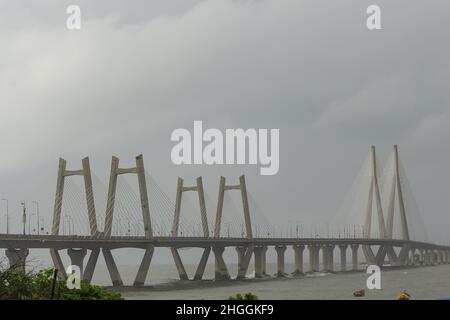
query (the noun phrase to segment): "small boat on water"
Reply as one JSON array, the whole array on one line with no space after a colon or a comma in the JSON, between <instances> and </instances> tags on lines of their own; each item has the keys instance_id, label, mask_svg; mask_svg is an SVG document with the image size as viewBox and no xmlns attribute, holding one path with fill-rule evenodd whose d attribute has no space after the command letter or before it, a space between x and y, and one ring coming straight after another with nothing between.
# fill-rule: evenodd
<instances>
[{"instance_id":1,"label":"small boat on water","mask_svg":"<svg viewBox=\"0 0 450 320\"><path fill-rule=\"evenodd\" d=\"M361 290L357 290L353 292L353 296L356 297L364 297L365 295L365 290L363 289L359 289Z\"/></svg>"},{"instance_id":2,"label":"small boat on water","mask_svg":"<svg viewBox=\"0 0 450 320\"><path fill-rule=\"evenodd\" d=\"M397 295L397 300L410 300L411 296L411 295L404 290L405 291L403 291Z\"/></svg>"}]
</instances>

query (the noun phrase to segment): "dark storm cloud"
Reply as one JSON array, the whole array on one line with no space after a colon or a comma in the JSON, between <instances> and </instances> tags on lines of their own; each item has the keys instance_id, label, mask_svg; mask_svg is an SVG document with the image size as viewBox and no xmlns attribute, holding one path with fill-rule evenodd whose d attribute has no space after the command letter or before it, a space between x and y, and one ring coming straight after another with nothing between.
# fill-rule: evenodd
<instances>
[{"instance_id":1,"label":"dark storm cloud","mask_svg":"<svg viewBox=\"0 0 450 320\"><path fill-rule=\"evenodd\" d=\"M138 2L131 4L119 1L79 2L84 18L81 31L68 31L65 27L65 5L49 1L1 3L0 98L1 192L12 199L39 198L49 220L58 155L64 156L75 167L83 156L90 155L97 175L106 178L110 154L118 154L129 164L135 153L144 152L147 167L172 197L177 176L193 177L203 172L214 199L219 174L235 176L245 171L253 195L272 221L301 221L309 224L324 223L333 215L372 144L378 145L382 156L397 142L400 146L401 155L431 238L448 239L446 226L450 223L446 201L449 188L450 97L448 87L450 76L448 29L450 4L442 1L376 1L382 8L382 30L370 31L365 28L366 7L374 1L179 1L169 6L167 1ZM193 120L203 120L205 126L224 129L241 127L280 128L280 173L272 177L260 177L255 167L175 167L170 162L170 133L179 126L191 129Z\"/></svg>"}]
</instances>

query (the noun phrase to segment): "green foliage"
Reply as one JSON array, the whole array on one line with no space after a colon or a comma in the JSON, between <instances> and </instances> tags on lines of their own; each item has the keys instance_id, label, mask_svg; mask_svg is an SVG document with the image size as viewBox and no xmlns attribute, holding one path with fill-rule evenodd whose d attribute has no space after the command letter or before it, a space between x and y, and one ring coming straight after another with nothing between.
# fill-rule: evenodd
<instances>
[{"instance_id":1,"label":"green foliage","mask_svg":"<svg viewBox=\"0 0 450 320\"><path fill-rule=\"evenodd\" d=\"M53 276L53 269L47 269L34 273L26 273L18 271L14 271L10 270L0 271L0 300L46 300L51 299L52 284ZM98 286L81 283L80 289L69 289L65 281L58 279L55 288L55 299L68 300L117 300L122 299L121 294L107 291L106 289Z\"/></svg>"},{"instance_id":2,"label":"green foliage","mask_svg":"<svg viewBox=\"0 0 450 320\"><path fill-rule=\"evenodd\" d=\"M233 296L231 296L226 300L258 300L258 298L255 294L251 293L247 293L242 296L243 295L239 293Z\"/></svg>"}]
</instances>

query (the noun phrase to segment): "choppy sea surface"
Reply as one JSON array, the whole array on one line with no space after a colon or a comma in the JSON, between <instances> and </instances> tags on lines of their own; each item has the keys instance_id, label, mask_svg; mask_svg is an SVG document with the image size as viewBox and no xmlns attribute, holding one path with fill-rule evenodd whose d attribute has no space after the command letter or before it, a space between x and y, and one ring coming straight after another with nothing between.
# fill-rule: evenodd
<instances>
[{"instance_id":1,"label":"choppy sea surface","mask_svg":"<svg viewBox=\"0 0 450 320\"><path fill-rule=\"evenodd\" d=\"M381 290L368 290L365 285L369 275L362 270L361 272L329 273L316 273L294 278L290 277L279 279L273 277L262 279L252 279L253 270L249 270L249 280L218 282L213 281L213 265L208 265L205 272L205 280L200 282L196 281L178 281L175 265L152 265L145 287L137 289L127 286L121 290L126 299L224 299L237 293L253 292L261 299L395 299L398 293L405 290L410 294L412 299L444 299L450 297L450 265L441 265L421 267L381 270ZM125 285L131 285L137 270L138 266L119 265L119 269ZM109 276L105 266L99 265L94 275L94 283L102 285L110 286ZM366 296L362 298L353 298L353 291L366 288ZM267 274L275 274L276 264L267 264ZM187 272L192 276L195 271L196 265L185 265ZM232 276L236 274L237 266L230 264L228 268ZM286 271L293 270L293 265L286 263Z\"/></svg>"}]
</instances>

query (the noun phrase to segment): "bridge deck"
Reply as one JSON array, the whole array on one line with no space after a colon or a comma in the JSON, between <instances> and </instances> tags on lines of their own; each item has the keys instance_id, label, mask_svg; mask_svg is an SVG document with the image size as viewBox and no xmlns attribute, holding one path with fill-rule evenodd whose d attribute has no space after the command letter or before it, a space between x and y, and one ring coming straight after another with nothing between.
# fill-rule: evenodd
<instances>
[{"instance_id":1,"label":"bridge deck","mask_svg":"<svg viewBox=\"0 0 450 320\"><path fill-rule=\"evenodd\" d=\"M450 250L450 246L445 246L429 243L391 239L353 238L252 238L254 239L222 237L218 238L208 237L154 237L150 239L143 237L117 237L106 238L102 237L82 236L44 235L12 235L0 234L0 248L53 248L57 249L76 248L82 248L91 249L100 247L113 249L120 248L146 248L150 246L157 247L175 247L180 248L197 247L202 248L214 246L227 247L246 246L250 245L259 246L298 245L350 245L354 244L363 245L387 245L395 247L402 247L406 244L418 249L427 249Z\"/></svg>"}]
</instances>

